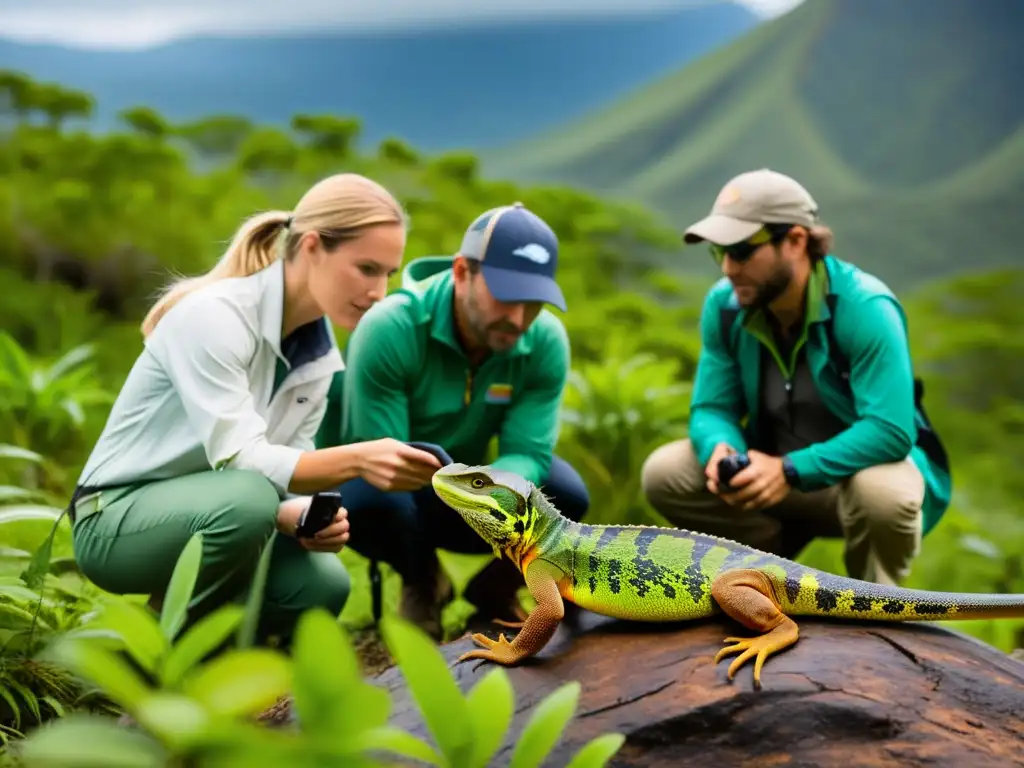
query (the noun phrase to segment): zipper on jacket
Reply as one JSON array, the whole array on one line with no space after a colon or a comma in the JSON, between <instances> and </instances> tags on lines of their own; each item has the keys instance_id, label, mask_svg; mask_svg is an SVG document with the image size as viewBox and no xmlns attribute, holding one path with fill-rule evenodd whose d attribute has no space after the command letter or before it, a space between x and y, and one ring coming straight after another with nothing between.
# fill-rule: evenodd
<instances>
[{"instance_id":1,"label":"zipper on jacket","mask_svg":"<svg viewBox=\"0 0 1024 768\"><path fill-rule=\"evenodd\" d=\"M472 390L474 378L474 369L467 369L466 374L466 380L464 394L464 405L466 406L470 405L472 396Z\"/></svg>"}]
</instances>

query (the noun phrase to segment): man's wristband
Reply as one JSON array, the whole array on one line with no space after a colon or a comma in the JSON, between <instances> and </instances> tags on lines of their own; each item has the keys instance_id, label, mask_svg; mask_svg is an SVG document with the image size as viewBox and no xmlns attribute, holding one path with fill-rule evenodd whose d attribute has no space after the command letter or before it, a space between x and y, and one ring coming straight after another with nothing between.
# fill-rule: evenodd
<instances>
[{"instance_id":1,"label":"man's wristband","mask_svg":"<svg viewBox=\"0 0 1024 768\"><path fill-rule=\"evenodd\" d=\"M782 465L785 479L790 486L794 488L797 488L799 484L799 476L791 459L788 455L782 457Z\"/></svg>"}]
</instances>

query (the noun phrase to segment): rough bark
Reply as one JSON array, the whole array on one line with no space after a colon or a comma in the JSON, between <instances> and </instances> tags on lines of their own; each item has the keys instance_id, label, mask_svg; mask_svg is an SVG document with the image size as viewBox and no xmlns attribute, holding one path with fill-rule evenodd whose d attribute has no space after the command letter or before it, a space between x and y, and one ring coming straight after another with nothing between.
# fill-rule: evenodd
<instances>
[{"instance_id":1,"label":"rough bark","mask_svg":"<svg viewBox=\"0 0 1024 768\"><path fill-rule=\"evenodd\" d=\"M967 636L938 626L801 621L801 639L795 647L769 658L762 673L763 689L753 689L751 663L743 667L731 684L725 676L729 661L710 663L726 636L746 634L726 618L684 626L643 626L613 621L584 612L574 627L562 626L549 645L531 662L508 670L516 693L516 713L510 733L492 766L508 765L512 746L535 705L564 681L579 680L583 688L577 714L546 765L562 767L585 742L606 731L624 732L628 739L611 766L729 765L734 766L1005 766L1024 765L1024 663ZM394 703L392 723L430 740L416 705L410 698L399 669L391 667L376 678L392 693ZM468 690L490 667L470 660L452 668L463 691ZM441 648L449 662L474 645L467 636ZM500 627L486 630L494 638Z\"/></svg>"}]
</instances>

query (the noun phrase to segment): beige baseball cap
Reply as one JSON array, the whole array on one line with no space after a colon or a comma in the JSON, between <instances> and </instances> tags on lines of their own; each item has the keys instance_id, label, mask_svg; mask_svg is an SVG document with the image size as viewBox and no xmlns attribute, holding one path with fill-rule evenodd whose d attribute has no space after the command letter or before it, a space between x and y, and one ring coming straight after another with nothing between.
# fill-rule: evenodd
<instances>
[{"instance_id":1,"label":"beige baseball cap","mask_svg":"<svg viewBox=\"0 0 1024 768\"><path fill-rule=\"evenodd\" d=\"M802 185L790 177L766 168L740 174L732 179L721 189L708 216L695 223L685 230L683 240L691 245L705 240L717 245L726 246L740 242L752 236L766 223L797 224L810 227L817 223L818 205Z\"/></svg>"}]
</instances>

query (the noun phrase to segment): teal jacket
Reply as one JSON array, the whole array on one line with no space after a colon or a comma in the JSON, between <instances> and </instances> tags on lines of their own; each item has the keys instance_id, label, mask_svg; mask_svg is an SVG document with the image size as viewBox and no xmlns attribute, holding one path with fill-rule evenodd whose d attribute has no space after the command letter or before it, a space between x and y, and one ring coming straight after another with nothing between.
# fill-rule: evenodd
<instances>
[{"instance_id":1,"label":"teal jacket","mask_svg":"<svg viewBox=\"0 0 1024 768\"><path fill-rule=\"evenodd\" d=\"M809 491L831 486L869 466L901 460L909 456L924 476L926 491L923 507L923 530L927 534L943 515L951 498L951 478L946 455L920 404L922 388L913 371L904 309L890 289L876 277L830 255L818 264L809 282L804 329L796 347L805 346L807 360L823 402L848 428L831 439L789 454L799 477L798 490ZM709 290L701 316L702 348L696 372L691 405L690 436L702 465L706 465L717 443L726 442L740 452L757 443L761 344L767 345L787 376L790 367L781 359L761 311L748 312L738 306L730 282L723 278Z\"/></svg>"}]
</instances>

